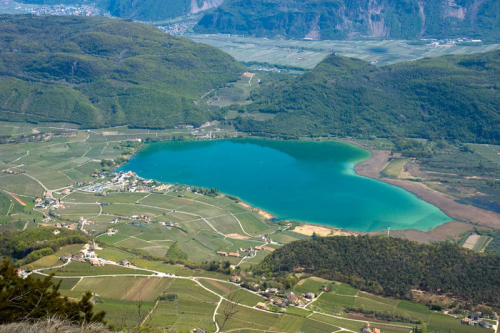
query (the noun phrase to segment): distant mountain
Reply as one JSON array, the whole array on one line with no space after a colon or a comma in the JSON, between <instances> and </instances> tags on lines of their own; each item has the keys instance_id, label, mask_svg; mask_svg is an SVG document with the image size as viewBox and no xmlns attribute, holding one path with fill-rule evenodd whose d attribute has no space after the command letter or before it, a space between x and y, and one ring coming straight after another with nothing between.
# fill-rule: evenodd
<instances>
[{"instance_id":1,"label":"distant mountain","mask_svg":"<svg viewBox=\"0 0 500 333\"><path fill-rule=\"evenodd\" d=\"M414 137L436 139L458 140L468 142L500 143L500 54L500 50L489 53L431 58L381 67L374 66L361 60L333 55L329 56L312 70L296 79L264 86L252 95L253 103L246 106L248 112L258 111L276 114L271 120L259 121L250 118L237 118L235 123L239 130L272 136L325 135L368 137Z\"/></svg>"},{"instance_id":2,"label":"distant mountain","mask_svg":"<svg viewBox=\"0 0 500 333\"><path fill-rule=\"evenodd\" d=\"M237 79L245 69L230 56L211 46L195 43L185 38L170 36L151 26L117 19L51 16L15 16L1 15L0 20L0 119L26 121L69 121L90 127L126 124L145 127L161 127L172 126L178 123L200 123L209 119L212 114L195 103L203 94Z\"/></svg>"},{"instance_id":3,"label":"distant mountain","mask_svg":"<svg viewBox=\"0 0 500 333\"><path fill-rule=\"evenodd\" d=\"M221 6L209 13L205 14L194 30L201 33L223 33L272 37L325 39L345 39L367 37L402 39L412 39L424 37L437 37L437 38L462 36L491 41L500 41L500 2L495 0L331 0L226 0Z\"/></svg>"},{"instance_id":4,"label":"distant mountain","mask_svg":"<svg viewBox=\"0 0 500 333\"><path fill-rule=\"evenodd\" d=\"M221 4L223 0L96 0L92 1L86 0L20 0L19 2L39 5L46 4L50 5L61 4L69 5L76 4L84 4L89 5L93 4L102 9L109 12L114 16L124 18L128 18L143 21L159 21L188 14L192 14L215 7Z\"/></svg>"}]
</instances>

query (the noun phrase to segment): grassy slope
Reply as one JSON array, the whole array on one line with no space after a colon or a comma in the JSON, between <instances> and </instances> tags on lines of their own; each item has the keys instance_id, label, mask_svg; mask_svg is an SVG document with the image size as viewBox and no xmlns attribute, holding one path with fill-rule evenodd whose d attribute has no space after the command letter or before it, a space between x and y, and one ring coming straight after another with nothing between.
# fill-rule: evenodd
<instances>
[{"instance_id":1,"label":"grassy slope","mask_svg":"<svg viewBox=\"0 0 500 333\"><path fill-rule=\"evenodd\" d=\"M209 46L194 43L186 39L167 35L153 27L121 20L101 18L9 16L0 16L1 49L0 54L0 118L7 120L54 121L69 121L88 126L98 126L128 124L146 127L161 127L172 126L177 123L200 123L207 120L211 115L194 103L203 94L230 81L235 81L243 70L242 66L229 56Z\"/></svg>"},{"instance_id":2,"label":"grassy slope","mask_svg":"<svg viewBox=\"0 0 500 333\"><path fill-rule=\"evenodd\" d=\"M496 129L500 124L500 94L498 88L498 78L500 66L500 51L491 53L456 56L447 56L382 67L375 67L363 61L334 55L328 57L313 70L292 81L266 86L253 95L255 102L247 107L250 112L255 110L277 114L272 120L260 122L244 118L235 120L240 130L284 136L311 135L368 136L375 135L380 137L409 136L436 139L440 138L473 142L500 142L500 134Z\"/></svg>"}]
</instances>

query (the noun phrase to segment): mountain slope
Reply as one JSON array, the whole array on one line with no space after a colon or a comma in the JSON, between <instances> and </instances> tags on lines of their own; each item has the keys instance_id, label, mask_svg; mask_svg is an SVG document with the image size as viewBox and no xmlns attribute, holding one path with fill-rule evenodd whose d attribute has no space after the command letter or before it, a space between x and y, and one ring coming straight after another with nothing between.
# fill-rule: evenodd
<instances>
[{"instance_id":1,"label":"mountain slope","mask_svg":"<svg viewBox=\"0 0 500 333\"><path fill-rule=\"evenodd\" d=\"M124 124L147 127L165 127L184 122L199 123L207 120L211 115L193 103L203 94L230 81L236 80L244 68L230 56L210 46L195 43L187 39L168 35L151 26L115 19L70 17L0 16L0 118L7 120L52 121L69 121L88 126L110 126Z\"/></svg>"},{"instance_id":2,"label":"mountain slope","mask_svg":"<svg viewBox=\"0 0 500 333\"><path fill-rule=\"evenodd\" d=\"M469 142L500 142L500 51L490 53L432 58L382 67L373 66L361 60L332 55L328 57L314 69L293 81L263 87L251 97L255 102L247 106L247 110L275 113L274 118L263 122L245 118L236 119L236 124L239 130L270 135L330 135L368 137L372 135L383 137L405 136L436 139L459 140Z\"/></svg>"},{"instance_id":3,"label":"mountain slope","mask_svg":"<svg viewBox=\"0 0 500 333\"><path fill-rule=\"evenodd\" d=\"M203 17L195 28L198 33L225 33L271 37L282 36L290 38L341 39L368 37L407 39L413 39L427 36L432 37L470 37L493 41L500 40L500 3L495 0L330 0L263 0L259 1L243 0L227 0L219 7Z\"/></svg>"},{"instance_id":4,"label":"mountain slope","mask_svg":"<svg viewBox=\"0 0 500 333\"><path fill-rule=\"evenodd\" d=\"M109 12L114 16L123 18L127 18L144 21L157 21L199 12L219 5L224 0L97 0L92 2L92 4ZM18 2L41 5L50 5L63 4L67 5L82 4L90 5L89 1L83 0L22 0Z\"/></svg>"}]
</instances>

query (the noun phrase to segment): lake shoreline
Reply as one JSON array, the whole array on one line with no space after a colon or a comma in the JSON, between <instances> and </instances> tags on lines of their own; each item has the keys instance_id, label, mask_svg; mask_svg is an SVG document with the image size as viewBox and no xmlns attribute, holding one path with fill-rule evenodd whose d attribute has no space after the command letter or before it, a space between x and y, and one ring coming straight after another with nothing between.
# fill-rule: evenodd
<instances>
[{"instance_id":1,"label":"lake shoreline","mask_svg":"<svg viewBox=\"0 0 500 333\"><path fill-rule=\"evenodd\" d=\"M380 172L388 165L391 157L390 151L370 149L358 143L348 140L341 140L370 151L372 155L370 158L355 165L355 171L358 175L378 180L399 187L408 191L430 204L434 205L453 220L423 233L430 233L444 225L460 225L457 229L464 233L468 230L472 230L479 225L489 227L498 227L500 224L500 217L495 213L476 207L459 203L445 194L430 188L421 182L413 181L405 179L387 178L380 177ZM410 234L421 233L423 232L413 229L407 229L406 232ZM453 236L457 234L451 230L448 230L453 233L448 236ZM394 234L401 234L401 231L395 231ZM421 235L416 238L428 238Z\"/></svg>"},{"instance_id":2,"label":"lake shoreline","mask_svg":"<svg viewBox=\"0 0 500 333\"><path fill-rule=\"evenodd\" d=\"M347 226L332 226L327 223L317 222L309 222L299 218L295 219L282 217L280 220L301 223L305 230L300 229L302 234L313 234L308 230L307 226L311 226L309 229L320 228L329 228L329 234L364 234L372 232L378 232L385 231L386 227L373 228L377 231L351 229ZM354 147L360 148L365 152L361 159L353 160L351 166L349 166L350 172L354 176L356 172L356 168L359 164L367 161L371 161L374 155L370 150L363 146L356 143L344 139L334 138L323 138L321 141L342 143ZM248 206L247 208L256 211L265 220L271 220L275 218L274 213L261 209L259 205L254 203L250 204L243 202L243 205ZM276 141L289 141L287 140L279 140L273 139L249 137L245 136L241 139L262 139L269 142ZM314 142L319 140L312 140L309 138L305 138L301 140L294 140L292 141L305 142ZM141 152L150 145L144 145L135 152L134 157L136 157L138 152ZM148 178L157 179L162 182L162 177L158 178L157 175L151 174L146 176ZM179 182L194 186L198 186L196 182L194 183L186 180ZM235 195L232 191L228 190L221 192L229 195ZM426 232L433 229L423 228L425 229L414 229L422 232ZM193 140L196 141L224 141L222 140ZM393 230L411 230L403 228L393 228ZM325 233L321 229L319 233ZM440 223L446 223L446 220ZM408 193L408 195L414 195L409 193ZM208 185L209 187L214 185Z\"/></svg>"}]
</instances>

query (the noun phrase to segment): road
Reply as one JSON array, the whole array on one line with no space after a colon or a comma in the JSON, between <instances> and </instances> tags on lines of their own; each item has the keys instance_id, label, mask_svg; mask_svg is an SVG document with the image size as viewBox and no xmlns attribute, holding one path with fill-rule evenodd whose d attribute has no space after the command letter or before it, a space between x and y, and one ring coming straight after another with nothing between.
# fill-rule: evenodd
<instances>
[{"instance_id":1,"label":"road","mask_svg":"<svg viewBox=\"0 0 500 333\"><path fill-rule=\"evenodd\" d=\"M143 277L147 276L155 278L168 278L190 280L196 283L205 290L220 298L213 315L213 320L216 327L216 332L219 332L219 326L216 319L217 312L223 301L232 302L232 301L204 286L199 280L211 280L224 283L230 283L242 288L239 284L224 280L206 277L189 277L173 275L167 275L166 273L139 267L132 266L130 269L151 273L153 275L137 274L114 274L94 275L54 276L54 278L63 279L68 279L81 278L79 279L90 278L117 277L124 277L128 276L133 277ZM365 323L366 321L354 319L347 319L343 317L319 312L318 311L308 310L313 314L319 314L342 320L347 320L356 322ZM64 264L48 268L39 269L32 271L41 275L48 276L49 274L42 273L41 271L51 269L59 268L67 265L71 262L69 261ZM262 309L242 304L237 304L239 306L262 312L277 314L276 312L269 311ZM384 326L388 326L407 329L409 327L387 323L383 323ZM104 264L122 266L117 263L112 261L105 261ZM244 289L245 291L253 293L263 298L265 297L254 291ZM339 326L342 331L355 333L356 332ZM319 296L313 300L310 304L316 300ZM497 326L498 328L498 320L497 322ZM494 332L497 333L497 329Z\"/></svg>"}]
</instances>

